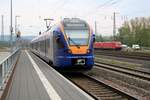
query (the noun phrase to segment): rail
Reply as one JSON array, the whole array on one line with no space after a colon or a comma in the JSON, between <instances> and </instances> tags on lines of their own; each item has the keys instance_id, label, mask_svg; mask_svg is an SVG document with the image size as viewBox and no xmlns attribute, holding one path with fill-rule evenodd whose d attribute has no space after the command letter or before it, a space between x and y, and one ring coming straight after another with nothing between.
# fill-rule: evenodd
<instances>
[{"instance_id":1,"label":"rail","mask_svg":"<svg viewBox=\"0 0 150 100\"><path fill-rule=\"evenodd\" d=\"M11 71L12 71L15 64L19 55L20 49L17 49L17 50L13 52L13 53L8 56L3 60L0 62L0 89L2 90L4 86L4 85L8 78L11 73Z\"/></svg>"},{"instance_id":2,"label":"rail","mask_svg":"<svg viewBox=\"0 0 150 100\"><path fill-rule=\"evenodd\" d=\"M109 84L109 85L104 82L90 76L85 74L70 74L68 75L69 74L65 75L66 77L67 78L77 85L79 87L82 89L97 100L136 100L136 98L131 95L129 95L129 94L122 91L120 91L120 89L114 87Z\"/></svg>"}]
</instances>

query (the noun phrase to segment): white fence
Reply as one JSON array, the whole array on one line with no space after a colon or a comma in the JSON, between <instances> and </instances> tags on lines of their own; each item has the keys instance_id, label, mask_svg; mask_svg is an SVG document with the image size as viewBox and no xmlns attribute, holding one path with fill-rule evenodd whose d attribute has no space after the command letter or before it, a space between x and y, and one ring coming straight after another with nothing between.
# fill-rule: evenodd
<instances>
[{"instance_id":1,"label":"white fence","mask_svg":"<svg viewBox=\"0 0 150 100\"><path fill-rule=\"evenodd\" d=\"M20 49L17 49L17 50L12 53L12 54L7 57L2 61L0 63L0 89L3 89L3 87L8 78L12 71L15 63L16 63L18 57L20 53Z\"/></svg>"}]
</instances>

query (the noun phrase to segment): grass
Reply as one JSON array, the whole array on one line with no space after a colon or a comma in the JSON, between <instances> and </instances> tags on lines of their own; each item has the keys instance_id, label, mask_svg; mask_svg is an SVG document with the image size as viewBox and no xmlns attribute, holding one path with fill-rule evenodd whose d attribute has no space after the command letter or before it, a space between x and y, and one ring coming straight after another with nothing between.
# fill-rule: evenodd
<instances>
[{"instance_id":1,"label":"grass","mask_svg":"<svg viewBox=\"0 0 150 100\"><path fill-rule=\"evenodd\" d=\"M150 50L138 50L140 51L135 51L137 52L150 54Z\"/></svg>"},{"instance_id":2,"label":"grass","mask_svg":"<svg viewBox=\"0 0 150 100\"><path fill-rule=\"evenodd\" d=\"M123 67L128 67L126 68L134 69L136 67L142 67L142 64L138 64L127 62L115 60L109 59L107 59L95 57L95 60L98 62L100 62L108 64L115 65Z\"/></svg>"}]
</instances>

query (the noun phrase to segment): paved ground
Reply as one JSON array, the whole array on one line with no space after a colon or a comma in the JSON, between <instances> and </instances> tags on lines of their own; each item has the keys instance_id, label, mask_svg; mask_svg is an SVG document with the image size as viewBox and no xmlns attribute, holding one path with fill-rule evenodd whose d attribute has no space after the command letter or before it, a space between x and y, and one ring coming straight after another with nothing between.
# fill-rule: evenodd
<instances>
[{"instance_id":1,"label":"paved ground","mask_svg":"<svg viewBox=\"0 0 150 100\"><path fill-rule=\"evenodd\" d=\"M49 97L54 96L54 95L49 96L47 90L43 84L36 71L27 54L23 51L21 54L18 64L17 64L13 79L12 85L10 89L7 97L6 100L51 100L52 98ZM48 81L52 86L58 94L62 100L85 100L92 99L91 97L81 90L76 87L75 87L67 81L59 74L53 69L49 66L43 62L41 60L31 53L30 54L32 58L35 62ZM44 83L46 83L45 80ZM56 99L52 99L54 100L56 100ZM44 80L43 77L42 79ZM39 74L41 74L40 72Z\"/></svg>"}]
</instances>

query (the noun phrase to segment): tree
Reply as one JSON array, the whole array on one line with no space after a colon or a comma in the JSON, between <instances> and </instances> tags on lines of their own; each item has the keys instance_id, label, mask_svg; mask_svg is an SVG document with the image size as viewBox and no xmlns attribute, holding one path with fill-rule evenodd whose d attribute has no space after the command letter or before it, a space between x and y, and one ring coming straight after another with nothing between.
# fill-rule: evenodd
<instances>
[{"instance_id":1,"label":"tree","mask_svg":"<svg viewBox=\"0 0 150 100\"><path fill-rule=\"evenodd\" d=\"M123 26L119 29L119 33L117 35L117 40L121 41L123 43L131 46L133 44L139 44L139 45L148 47L149 46L150 48L150 17L148 18L147 18L141 17L143 18L138 18L132 19L129 21L124 22Z\"/></svg>"},{"instance_id":2,"label":"tree","mask_svg":"<svg viewBox=\"0 0 150 100\"><path fill-rule=\"evenodd\" d=\"M102 36L101 35L97 35L95 36L96 38L96 42L103 42L104 40Z\"/></svg>"}]
</instances>

